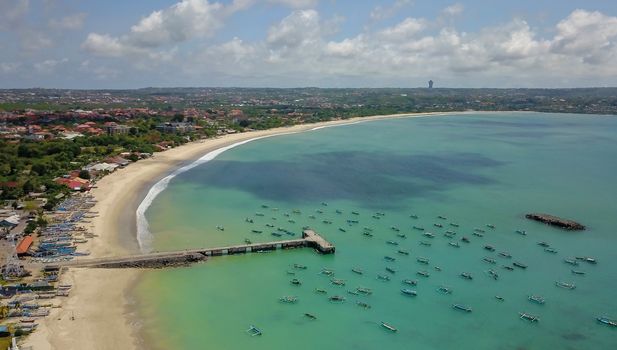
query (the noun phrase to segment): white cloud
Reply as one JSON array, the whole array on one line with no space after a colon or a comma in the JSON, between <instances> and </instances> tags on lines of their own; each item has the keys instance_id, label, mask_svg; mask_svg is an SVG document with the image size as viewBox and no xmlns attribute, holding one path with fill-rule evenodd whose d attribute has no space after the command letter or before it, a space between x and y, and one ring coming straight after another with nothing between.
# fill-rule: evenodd
<instances>
[{"instance_id":1,"label":"white cloud","mask_svg":"<svg viewBox=\"0 0 617 350\"><path fill-rule=\"evenodd\" d=\"M448 16L457 16L461 14L464 10L464 6L460 3L456 3L451 5L444 8L443 13Z\"/></svg>"},{"instance_id":2,"label":"white cloud","mask_svg":"<svg viewBox=\"0 0 617 350\"><path fill-rule=\"evenodd\" d=\"M592 12L581 10L575 10L568 17L557 24L557 34L552 43L552 51L555 53L578 56L587 63L609 63L614 64L617 57L617 17L610 17L596 11Z\"/></svg>"},{"instance_id":3,"label":"white cloud","mask_svg":"<svg viewBox=\"0 0 617 350\"><path fill-rule=\"evenodd\" d=\"M55 70L58 66L68 62L68 58L64 58L60 60L49 59L41 62L38 62L34 64L34 68L40 73L51 73L55 71Z\"/></svg>"},{"instance_id":4,"label":"white cloud","mask_svg":"<svg viewBox=\"0 0 617 350\"><path fill-rule=\"evenodd\" d=\"M300 9L303 8L312 8L316 6L318 4L319 0L268 0L266 1L272 4L274 4L283 5L288 7Z\"/></svg>"},{"instance_id":5,"label":"white cloud","mask_svg":"<svg viewBox=\"0 0 617 350\"><path fill-rule=\"evenodd\" d=\"M4 74L8 74L15 73L20 68L21 64L17 62L0 62L0 72Z\"/></svg>"},{"instance_id":6,"label":"white cloud","mask_svg":"<svg viewBox=\"0 0 617 350\"><path fill-rule=\"evenodd\" d=\"M20 26L26 14L28 13L30 6L29 0L2 0L0 3L0 28L6 28L10 29L16 26Z\"/></svg>"},{"instance_id":7,"label":"white cloud","mask_svg":"<svg viewBox=\"0 0 617 350\"><path fill-rule=\"evenodd\" d=\"M48 22L50 27L56 29L65 29L72 30L81 29L84 23L86 17L86 13L78 13L71 15L58 19L52 19Z\"/></svg>"},{"instance_id":8,"label":"white cloud","mask_svg":"<svg viewBox=\"0 0 617 350\"><path fill-rule=\"evenodd\" d=\"M377 21L386 19L392 17L404 8L413 4L412 0L396 0L393 4L389 6L385 6L379 5L375 6L369 15L372 20Z\"/></svg>"},{"instance_id":9,"label":"white cloud","mask_svg":"<svg viewBox=\"0 0 617 350\"><path fill-rule=\"evenodd\" d=\"M386 28L378 34L386 40L391 40L396 41L407 40L411 39L414 35L419 33L426 28L426 20L422 19L412 18L407 18L393 27Z\"/></svg>"}]
</instances>

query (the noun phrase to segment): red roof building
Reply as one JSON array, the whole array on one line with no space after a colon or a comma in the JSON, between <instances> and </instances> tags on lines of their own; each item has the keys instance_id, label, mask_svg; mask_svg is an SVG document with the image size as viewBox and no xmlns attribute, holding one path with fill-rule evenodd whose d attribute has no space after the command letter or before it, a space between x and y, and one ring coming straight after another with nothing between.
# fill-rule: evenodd
<instances>
[{"instance_id":1,"label":"red roof building","mask_svg":"<svg viewBox=\"0 0 617 350\"><path fill-rule=\"evenodd\" d=\"M33 236L29 235L23 238L17 246L16 248L16 252L18 256L21 256L26 254L31 246L33 242Z\"/></svg>"}]
</instances>

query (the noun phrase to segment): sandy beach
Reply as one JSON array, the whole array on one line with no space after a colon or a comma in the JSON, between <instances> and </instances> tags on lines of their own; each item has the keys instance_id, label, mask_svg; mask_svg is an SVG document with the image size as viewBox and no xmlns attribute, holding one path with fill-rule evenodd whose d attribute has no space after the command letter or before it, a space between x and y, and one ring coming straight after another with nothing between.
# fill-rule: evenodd
<instances>
[{"instance_id":1,"label":"sandy beach","mask_svg":"<svg viewBox=\"0 0 617 350\"><path fill-rule=\"evenodd\" d=\"M140 349L139 326L129 295L131 288L139 277L141 271L132 269L105 270L101 269L71 269L61 277L62 282L74 285L70 296L61 300L61 308L53 309L49 317L41 321L37 330L23 344L36 350L57 349L69 350L76 349ZM197 141L160 153L119 170L99 180L91 192L97 201L92 211L99 214L85 227L98 236L85 244L84 249L91 252L90 258L120 256L137 252L135 212L150 187L173 170L189 163L209 152L239 142L255 138L307 131L312 129L388 118L417 117L432 115L444 115L449 113L425 113L376 116L335 121L227 135L222 137Z\"/></svg>"}]
</instances>

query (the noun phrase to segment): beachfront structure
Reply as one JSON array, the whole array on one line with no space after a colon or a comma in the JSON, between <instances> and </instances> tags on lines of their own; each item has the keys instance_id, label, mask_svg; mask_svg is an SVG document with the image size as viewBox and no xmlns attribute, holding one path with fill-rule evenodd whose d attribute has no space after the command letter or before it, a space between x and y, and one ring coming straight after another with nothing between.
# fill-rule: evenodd
<instances>
[{"instance_id":1,"label":"beachfront structure","mask_svg":"<svg viewBox=\"0 0 617 350\"><path fill-rule=\"evenodd\" d=\"M164 123L159 125L156 127L158 131L165 133L182 133L193 132L195 129L194 125L190 124L191 123L179 122L167 122L169 123Z\"/></svg>"},{"instance_id":2,"label":"beachfront structure","mask_svg":"<svg viewBox=\"0 0 617 350\"><path fill-rule=\"evenodd\" d=\"M108 135L112 136L117 135L125 135L129 133L130 129L131 128L125 125L122 125L111 122L110 123L106 123L105 128L106 131Z\"/></svg>"},{"instance_id":3,"label":"beachfront structure","mask_svg":"<svg viewBox=\"0 0 617 350\"><path fill-rule=\"evenodd\" d=\"M105 172L112 172L120 165L113 163L101 162L103 163L98 163L84 168L84 170L90 171Z\"/></svg>"},{"instance_id":4,"label":"beachfront structure","mask_svg":"<svg viewBox=\"0 0 617 350\"><path fill-rule=\"evenodd\" d=\"M20 219L19 215L15 214L7 217L2 218L0 221L0 227L5 227L12 228L18 225L20 220Z\"/></svg>"},{"instance_id":5,"label":"beachfront structure","mask_svg":"<svg viewBox=\"0 0 617 350\"><path fill-rule=\"evenodd\" d=\"M31 235L27 235L22 239L18 245L17 245L15 250L18 257L28 254L28 252L33 243L33 238Z\"/></svg>"}]
</instances>

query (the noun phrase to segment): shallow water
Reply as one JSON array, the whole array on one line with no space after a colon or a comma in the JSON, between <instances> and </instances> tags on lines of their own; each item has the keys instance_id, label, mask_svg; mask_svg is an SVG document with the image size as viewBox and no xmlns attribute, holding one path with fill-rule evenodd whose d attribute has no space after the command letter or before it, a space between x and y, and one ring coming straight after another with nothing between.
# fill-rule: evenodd
<instances>
[{"instance_id":1,"label":"shallow water","mask_svg":"<svg viewBox=\"0 0 617 350\"><path fill-rule=\"evenodd\" d=\"M321 256L307 249L214 258L195 267L147 272L137 288L147 338L155 348L201 349L206 348L303 349L328 348L347 349L402 348L439 349L559 349L616 348L617 331L594 321L598 315L617 316L614 291L617 286L615 242L617 190L614 180L617 172L617 119L613 117L524 113L501 113L402 119L369 122L255 141L228 151L210 162L176 176L146 211L156 250L236 244L247 238L255 242L292 238L270 236L279 226L299 236L303 226L311 226L338 247L335 256ZM567 217L589 225L585 232L566 232L523 219L525 213L539 211ZM599 264L567 265L562 259L575 256L595 256ZM346 286L336 286L320 271L324 267L335 270L335 278L345 280ZM518 318L519 311L541 317L536 325ZM524 262L529 268L509 271L502 267L516 261ZM253 323L265 334L254 338L244 332ZM360 286L373 289L370 296L348 294ZM555 287L555 280L576 283L576 290ZM541 306L527 300L529 294L541 295L547 302ZM436 235L434 239L426 238L411 226L421 226ZM286 295L298 296L298 303L284 304L277 300ZM471 314L452 309L453 302L472 307ZM546 240L558 253L547 253L537 243ZM382 320L398 328L394 334L379 325ZM416 289L417 297L403 296L401 288ZM330 295L345 296L343 304L328 301ZM450 296L436 291L441 285L452 289ZM419 280L416 287L404 285L402 279ZM458 276L463 270L473 275L471 282ZM362 235L363 227L373 228L373 237ZM484 237L473 236L474 227L485 230ZM428 257L430 265L418 264L416 257ZM490 268L499 273L498 281L487 275ZM457 231L453 239L443 235L446 230ZM571 274L571 268L587 272L584 276ZM357 306L357 300L371 305L370 310ZM293 269L294 262L306 265L306 270ZM490 265L481 258L492 257L498 264ZM495 253L483 249L486 243L495 246ZM511 260L497 255L502 251L511 253ZM353 274L352 267L362 268L364 275ZM294 277L302 281L301 287L289 283ZM424 269L431 275L426 278L415 274ZM377 274L390 276L388 282L377 279ZM317 287L327 290L327 295L314 292ZM318 320L309 320L303 313L316 315ZM526 236L515 233L517 229L528 231ZM469 237L470 243L460 242L461 236ZM447 243L459 242L459 249ZM373 218L377 211L386 214ZM403 256L398 250L411 252Z\"/></svg>"}]
</instances>

